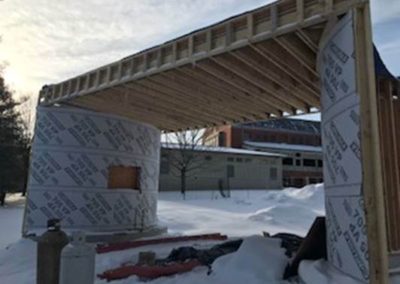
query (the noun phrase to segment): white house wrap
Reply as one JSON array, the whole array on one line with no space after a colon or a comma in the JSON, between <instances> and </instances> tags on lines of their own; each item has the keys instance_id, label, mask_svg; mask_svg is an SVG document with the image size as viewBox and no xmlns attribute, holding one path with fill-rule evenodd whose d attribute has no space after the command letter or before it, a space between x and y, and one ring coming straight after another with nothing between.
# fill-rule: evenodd
<instances>
[{"instance_id":1,"label":"white house wrap","mask_svg":"<svg viewBox=\"0 0 400 284\"><path fill-rule=\"evenodd\" d=\"M156 224L156 211L159 169L160 132L157 128L112 115L73 108L49 107L38 107L34 143L33 141L28 190L28 197L24 221L24 235L32 230L45 228L47 220L51 218L61 218L63 228L78 229L85 229L89 231L98 231L142 229ZM140 167L140 191L131 189L107 189L109 166L131 166Z\"/></svg>"},{"instance_id":2,"label":"white house wrap","mask_svg":"<svg viewBox=\"0 0 400 284\"><path fill-rule=\"evenodd\" d=\"M322 117L322 133L324 160L324 178L326 202L326 209L328 258L331 263L344 272L363 281L367 281L369 277L367 237L366 230L364 202L362 195L362 165L361 160L359 115L360 109L360 99L356 87L356 75L354 53L353 15L349 13L339 21L326 38L319 55L319 70L322 84L321 93Z\"/></svg>"}]
</instances>

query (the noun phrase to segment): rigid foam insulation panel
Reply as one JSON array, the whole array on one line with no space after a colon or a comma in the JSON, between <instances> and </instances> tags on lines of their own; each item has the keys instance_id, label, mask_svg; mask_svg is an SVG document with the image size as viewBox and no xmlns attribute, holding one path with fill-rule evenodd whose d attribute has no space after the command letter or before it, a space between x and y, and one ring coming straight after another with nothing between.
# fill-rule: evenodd
<instances>
[{"instance_id":1,"label":"rigid foam insulation panel","mask_svg":"<svg viewBox=\"0 0 400 284\"><path fill-rule=\"evenodd\" d=\"M29 177L27 204L24 217L23 231L25 235L38 229L44 229L48 219L60 217L63 229L82 229L88 231L118 231L142 229L156 225L157 221L156 215L159 172L160 131L155 127L112 115L74 108L58 107L38 107ZM129 188L109 189L109 170L119 166L140 168L139 182L140 190Z\"/></svg>"}]
</instances>

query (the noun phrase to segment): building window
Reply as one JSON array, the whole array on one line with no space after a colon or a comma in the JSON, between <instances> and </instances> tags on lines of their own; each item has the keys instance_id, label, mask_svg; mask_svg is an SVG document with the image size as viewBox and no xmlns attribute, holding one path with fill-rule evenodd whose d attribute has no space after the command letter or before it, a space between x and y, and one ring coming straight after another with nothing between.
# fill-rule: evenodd
<instances>
[{"instance_id":1,"label":"building window","mask_svg":"<svg viewBox=\"0 0 400 284\"><path fill-rule=\"evenodd\" d=\"M282 160L282 164L285 165L293 165L293 158L285 158Z\"/></svg>"},{"instance_id":2,"label":"building window","mask_svg":"<svg viewBox=\"0 0 400 284\"><path fill-rule=\"evenodd\" d=\"M318 167L323 167L323 161L322 160L318 160Z\"/></svg>"},{"instance_id":3,"label":"building window","mask_svg":"<svg viewBox=\"0 0 400 284\"><path fill-rule=\"evenodd\" d=\"M234 162L234 158L230 157L227 158L228 162Z\"/></svg>"},{"instance_id":4,"label":"building window","mask_svg":"<svg viewBox=\"0 0 400 284\"><path fill-rule=\"evenodd\" d=\"M277 168L270 168L270 179L273 180L277 180L277 177L278 173Z\"/></svg>"},{"instance_id":5,"label":"building window","mask_svg":"<svg viewBox=\"0 0 400 284\"><path fill-rule=\"evenodd\" d=\"M301 157L301 154L299 153L294 154L297 156L295 157Z\"/></svg>"},{"instance_id":6,"label":"building window","mask_svg":"<svg viewBox=\"0 0 400 284\"><path fill-rule=\"evenodd\" d=\"M291 179L289 178L283 178L283 185L284 187L288 187L291 186Z\"/></svg>"},{"instance_id":7,"label":"building window","mask_svg":"<svg viewBox=\"0 0 400 284\"><path fill-rule=\"evenodd\" d=\"M316 161L312 159L303 159L303 166L311 167L315 167L316 165Z\"/></svg>"},{"instance_id":8,"label":"building window","mask_svg":"<svg viewBox=\"0 0 400 284\"><path fill-rule=\"evenodd\" d=\"M242 162L244 160L241 158L236 158L236 162Z\"/></svg>"},{"instance_id":9,"label":"building window","mask_svg":"<svg viewBox=\"0 0 400 284\"><path fill-rule=\"evenodd\" d=\"M226 133L224 132L219 132L218 137L218 146L227 146L226 143Z\"/></svg>"},{"instance_id":10,"label":"building window","mask_svg":"<svg viewBox=\"0 0 400 284\"><path fill-rule=\"evenodd\" d=\"M296 166L301 166L301 160L300 159L296 159Z\"/></svg>"},{"instance_id":11,"label":"building window","mask_svg":"<svg viewBox=\"0 0 400 284\"><path fill-rule=\"evenodd\" d=\"M205 156L205 160L208 161L212 160L212 157L210 156Z\"/></svg>"},{"instance_id":12,"label":"building window","mask_svg":"<svg viewBox=\"0 0 400 284\"><path fill-rule=\"evenodd\" d=\"M228 178L232 178L235 177L235 173L234 166L232 165L227 165L227 176Z\"/></svg>"}]
</instances>

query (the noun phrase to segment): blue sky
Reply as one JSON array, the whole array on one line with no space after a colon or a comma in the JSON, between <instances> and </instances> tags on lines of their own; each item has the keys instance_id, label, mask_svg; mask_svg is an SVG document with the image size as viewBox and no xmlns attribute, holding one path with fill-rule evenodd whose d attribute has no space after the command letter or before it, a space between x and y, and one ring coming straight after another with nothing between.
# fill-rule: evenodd
<instances>
[{"instance_id":1,"label":"blue sky","mask_svg":"<svg viewBox=\"0 0 400 284\"><path fill-rule=\"evenodd\" d=\"M273 2L266 0L171 0L167 1L157 0L121 0L117 1L95 0L60 0L54 1L44 0L21 0L0 0L0 34L2 38L0 45L0 62L6 63L5 76L7 81L18 93L35 95L44 84L57 82L121 58L146 48L234 15ZM396 75L400 75L400 0L372 0L372 17L375 42L388 68Z\"/></svg>"}]
</instances>

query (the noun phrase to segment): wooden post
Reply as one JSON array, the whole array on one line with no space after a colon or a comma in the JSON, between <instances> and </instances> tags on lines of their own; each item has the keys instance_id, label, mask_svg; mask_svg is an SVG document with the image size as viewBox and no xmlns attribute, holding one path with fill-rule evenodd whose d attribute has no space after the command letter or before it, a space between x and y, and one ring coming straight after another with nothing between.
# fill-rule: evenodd
<instances>
[{"instance_id":1,"label":"wooden post","mask_svg":"<svg viewBox=\"0 0 400 284\"><path fill-rule=\"evenodd\" d=\"M369 4L368 2L354 9L355 52L357 83L358 92L360 96L361 138L363 164L363 193L365 204L365 209L367 229L369 257L370 279L370 283L375 284L388 284L388 254L385 216L381 165L380 142L378 123L377 102L374 63L372 37Z\"/></svg>"}]
</instances>

